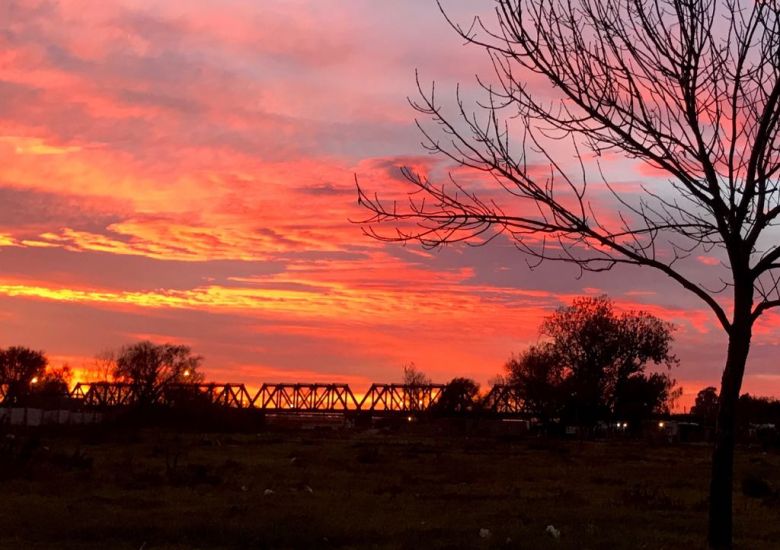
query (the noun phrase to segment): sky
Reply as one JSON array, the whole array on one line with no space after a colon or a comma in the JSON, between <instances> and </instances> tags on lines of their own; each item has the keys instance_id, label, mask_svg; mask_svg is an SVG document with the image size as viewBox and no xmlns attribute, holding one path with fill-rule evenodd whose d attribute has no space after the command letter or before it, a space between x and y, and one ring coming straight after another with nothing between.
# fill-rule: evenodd
<instances>
[{"instance_id":1,"label":"sky","mask_svg":"<svg viewBox=\"0 0 780 550\"><path fill-rule=\"evenodd\" d=\"M718 383L726 344L714 316L699 302L654 271L626 268L580 277L572 266L546 263L532 270L511 242L501 238L484 247L451 246L435 251L367 239L357 221L367 216L357 203L355 177L369 189L392 196L407 189L398 168L405 165L445 172L443 161L425 153L407 98L415 95L415 70L445 94L461 82L467 93L477 74L490 74L485 53L462 45L431 0L298 0L100 1L4 0L0 5L0 346L23 345L46 351L54 365L68 363L82 380L90 378L95 354L141 339L186 344L203 356L207 378L222 382L347 382L359 391L373 382L400 381L403 365L412 362L437 382L468 375L483 384L500 372L510 355L537 341L540 320L577 296L608 293L621 309L645 309L677 325L674 349L682 362L673 374L684 388L684 406L704 386ZM763 395L780 395L780 378L775 369L778 341L775 316L758 325L743 390ZM625 182L636 185L652 177L642 168L615 158L613 168ZM475 4L464 0L445 3L454 16L466 22ZM718 260L702 255L696 267L704 273Z\"/></svg>"}]
</instances>

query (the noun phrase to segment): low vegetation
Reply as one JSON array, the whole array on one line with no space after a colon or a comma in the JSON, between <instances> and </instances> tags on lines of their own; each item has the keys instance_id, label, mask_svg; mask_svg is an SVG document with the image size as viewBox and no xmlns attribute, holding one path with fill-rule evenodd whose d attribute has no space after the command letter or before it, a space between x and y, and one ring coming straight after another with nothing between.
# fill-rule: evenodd
<instances>
[{"instance_id":1,"label":"low vegetation","mask_svg":"<svg viewBox=\"0 0 780 550\"><path fill-rule=\"evenodd\" d=\"M301 429L247 434L201 434L155 430L137 431L100 427L69 436L7 434L0 445L0 548L138 549L215 548L613 548L696 548L706 521L709 447L654 445L632 441L583 442L513 436L511 423L459 426L460 434L435 424L408 424L388 430ZM746 448L737 456L737 546L745 548L772 548L780 538L780 496L780 455Z\"/></svg>"}]
</instances>

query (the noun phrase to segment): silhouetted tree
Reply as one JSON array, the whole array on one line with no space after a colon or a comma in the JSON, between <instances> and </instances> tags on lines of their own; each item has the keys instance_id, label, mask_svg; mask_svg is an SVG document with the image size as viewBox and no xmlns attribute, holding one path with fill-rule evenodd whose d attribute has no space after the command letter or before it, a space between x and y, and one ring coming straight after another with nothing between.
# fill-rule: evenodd
<instances>
[{"instance_id":1,"label":"silhouetted tree","mask_svg":"<svg viewBox=\"0 0 780 550\"><path fill-rule=\"evenodd\" d=\"M51 408L59 406L63 399L68 396L70 384L72 377L72 369L66 364L59 368L53 369L48 369L37 381L31 388L31 395L35 400L37 405L47 408Z\"/></svg>"},{"instance_id":2,"label":"silhouetted tree","mask_svg":"<svg viewBox=\"0 0 780 550\"><path fill-rule=\"evenodd\" d=\"M657 400L667 398L674 382L667 377L660 376L649 379L643 375L649 363L671 368L677 361L670 349L673 326L645 312L629 312L617 314L611 301L606 296L576 298L570 306L562 307L544 321L540 331L543 336L549 338L549 354L559 362L559 368L564 369L564 385L566 396L566 411L571 420L587 425L616 414L618 407L628 411L629 402L635 397L643 396L642 406L648 414L664 405ZM655 399L645 402L653 394Z\"/></svg>"},{"instance_id":3,"label":"silhouetted tree","mask_svg":"<svg viewBox=\"0 0 780 550\"><path fill-rule=\"evenodd\" d=\"M110 381L114 375L116 368L117 353L115 350L107 349L96 354L93 359L93 368L92 366L93 375L100 381Z\"/></svg>"},{"instance_id":4,"label":"silhouetted tree","mask_svg":"<svg viewBox=\"0 0 780 550\"><path fill-rule=\"evenodd\" d=\"M673 403L681 394L681 388L674 389L675 381L665 373L653 373L649 374L639 373L619 381L616 386L612 413L615 418L622 419L629 422L632 427L639 426L644 421L658 414L668 414Z\"/></svg>"},{"instance_id":5,"label":"silhouetted tree","mask_svg":"<svg viewBox=\"0 0 780 550\"><path fill-rule=\"evenodd\" d=\"M515 387L518 396L523 402L525 411L534 416L544 425L548 425L554 419L560 417L565 405L564 374L563 364L550 344L540 344L529 348L520 354L511 358L505 366L508 374L506 382Z\"/></svg>"},{"instance_id":6,"label":"silhouetted tree","mask_svg":"<svg viewBox=\"0 0 780 550\"><path fill-rule=\"evenodd\" d=\"M415 410L419 409L424 397L424 389L420 386L425 386L431 383L431 379L412 363L403 366L403 384L407 386L406 391L410 409Z\"/></svg>"},{"instance_id":7,"label":"silhouetted tree","mask_svg":"<svg viewBox=\"0 0 780 550\"><path fill-rule=\"evenodd\" d=\"M0 350L0 382L6 386L5 403L16 404L24 404L32 392L34 387L43 381L46 371L48 360L43 352L19 346L14 346Z\"/></svg>"},{"instance_id":8,"label":"silhouetted tree","mask_svg":"<svg viewBox=\"0 0 780 550\"><path fill-rule=\"evenodd\" d=\"M434 408L435 412L443 414L456 414L469 413L477 411L479 407L479 385L473 380L468 378L458 377L448 382L442 391L441 395Z\"/></svg>"},{"instance_id":9,"label":"silhouetted tree","mask_svg":"<svg viewBox=\"0 0 780 550\"><path fill-rule=\"evenodd\" d=\"M691 414L699 418L703 422L710 425L714 425L716 421L718 408L718 397L717 388L710 386L699 391L695 399L694 405L691 409Z\"/></svg>"},{"instance_id":10,"label":"silhouetted tree","mask_svg":"<svg viewBox=\"0 0 780 550\"><path fill-rule=\"evenodd\" d=\"M780 401L772 398L755 396L746 393L740 396L738 403L738 421L744 427L750 424L774 424L780 427Z\"/></svg>"},{"instance_id":11,"label":"silhouetted tree","mask_svg":"<svg viewBox=\"0 0 780 550\"><path fill-rule=\"evenodd\" d=\"M414 363L410 363L403 366L403 384L413 386L417 386L430 384L431 380L427 375L417 368Z\"/></svg>"},{"instance_id":12,"label":"silhouetted tree","mask_svg":"<svg viewBox=\"0 0 780 550\"><path fill-rule=\"evenodd\" d=\"M671 368L677 361L670 351L673 326L645 312L629 312L618 315L610 299L603 297L578 298L569 306L560 308L543 322L540 332L546 341L531 347L519 356L511 358L506 366L509 380L524 403L525 409L545 424L557 417L586 426L613 417L638 423L656 413L667 412L669 403L679 395L679 390L674 390L675 381L664 373L645 374L648 364L652 363Z\"/></svg>"},{"instance_id":13,"label":"silhouetted tree","mask_svg":"<svg viewBox=\"0 0 780 550\"><path fill-rule=\"evenodd\" d=\"M488 386L492 387L498 385L506 385L510 383L508 374L497 374L492 377L488 379Z\"/></svg>"},{"instance_id":14,"label":"silhouetted tree","mask_svg":"<svg viewBox=\"0 0 780 550\"><path fill-rule=\"evenodd\" d=\"M149 341L142 341L122 348L117 355L116 366L113 375L116 380L127 382L132 384L137 397L140 403L147 404L152 403L156 400L161 387L169 383L195 383L203 381L203 374L199 371L202 361L202 356L193 355L189 347L183 345L163 344L155 344Z\"/></svg>"},{"instance_id":15,"label":"silhouetted tree","mask_svg":"<svg viewBox=\"0 0 780 550\"><path fill-rule=\"evenodd\" d=\"M780 214L780 76L777 61L780 38L780 8L776 2L745 0L497 0L494 4L495 24L482 17L465 26L446 18L464 41L488 51L493 75L480 81L485 95L472 110L458 94L454 115L418 82L421 97L415 108L435 121L441 133L422 127L426 147L465 168L462 178L442 186L406 167L403 172L414 188L406 201L388 203L358 187L359 201L371 212L366 231L377 238L392 241L417 240L430 247L458 241L486 242L501 232L532 257L572 262L582 270L603 271L622 263L653 268L691 292L712 310L728 338L712 464L708 537L711 548L732 547L732 498L735 413L755 322L765 311L780 305L780 246L774 234ZM632 189L622 173L616 186L599 161L606 155L620 154L669 179L668 187L637 185ZM698 255L713 254L722 262L708 270L692 269ZM382 233L372 224L393 222L393 232ZM540 91L539 80L550 85Z\"/></svg>"}]
</instances>

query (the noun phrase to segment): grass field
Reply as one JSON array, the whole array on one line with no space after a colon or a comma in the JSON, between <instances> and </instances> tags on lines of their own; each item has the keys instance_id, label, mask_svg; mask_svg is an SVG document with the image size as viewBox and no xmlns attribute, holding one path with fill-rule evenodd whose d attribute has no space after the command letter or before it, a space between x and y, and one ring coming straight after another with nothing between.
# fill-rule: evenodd
<instances>
[{"instance_id":1,"label":"grass field","mask_svg":"<svg viewBox=\"0 0 780 550\"><path fill-rule=\"evenodd\" d=\"M626 441L585 442L475 435L476 431L445 435L417 424L388 433L380 431L271 430L258 434L222 435L153 430L115 433L105 427L94 433L4 437L0 443L3 466L0 502L0 548L145 548L632 548L701 548L705 524L709 447L689 445L668 446ZM737 542L740 548L780 548L780 503L776 496L748 497L742 492L742 479L753 480L751 494L765 489L763 481L780 488L780 454L742 448L739 453L736 483ZM561 532L558 539L545 531L548 524Z\"/></svg>"}]
</instances>

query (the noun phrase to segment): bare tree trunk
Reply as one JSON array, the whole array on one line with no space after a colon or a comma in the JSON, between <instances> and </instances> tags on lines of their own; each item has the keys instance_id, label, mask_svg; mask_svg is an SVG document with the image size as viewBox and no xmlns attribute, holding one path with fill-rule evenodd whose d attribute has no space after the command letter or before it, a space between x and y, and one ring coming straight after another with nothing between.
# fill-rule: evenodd
<instances>
[{"instance_id":1,"label":"bare tree trunk","mask_svg":"<svg viewBox=\"0 0 780 550\"><path fill-rule=\"evenodd\" d=\"M708 547L713 550L726 550L732 548L733 523L732 512L733 474L736 416L736 408L750 346L751 332L750 308L737 313L730 332L727 359L722 380L712 462L708 527Z\"/></svg>"}]
</instances>

